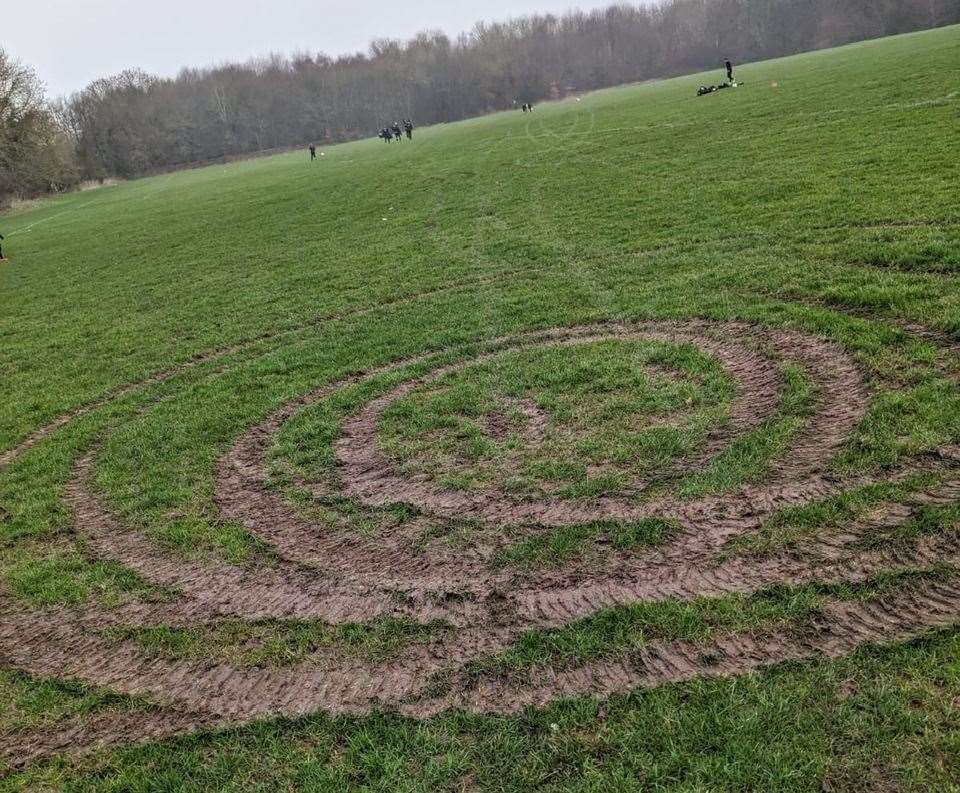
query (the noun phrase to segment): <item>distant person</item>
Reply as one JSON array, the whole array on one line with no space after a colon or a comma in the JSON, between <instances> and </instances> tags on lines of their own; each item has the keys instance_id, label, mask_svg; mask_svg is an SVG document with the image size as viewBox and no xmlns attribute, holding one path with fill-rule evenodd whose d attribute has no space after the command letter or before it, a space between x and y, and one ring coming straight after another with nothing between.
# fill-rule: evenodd
<instances>
[{"instance_id":1,"label":"distant person","mask_svg":"<svg viewBox=\"0 0 960 793\"><path fill-rule=\"evenodd\" d=\"M404 129L408 140L412 140L413 125L411 120L407 119L404 123Z\"/></svg>"},{"instance_id":2,"label":"distant person","mask_svg":"<svg viewBox=\"0 0 960 793\"><path fill-rule=\"evenodd\" d=\"M532 112L534 108L533 104L528 102L527 104L528 112Z\"/></svg>"},{"instance_id":3,"label":"distant person","mask_svg":"<svg viewBox=\"0 0 960 793\"><path fill-rule=\"evenodd\" d=\"M527 113L528 111L528 107L527 103L523 103L522 106L522 111L523 113Z\"/></svg>"},{"instance_id":4,"label":"distant person","mask_svg":"<svg viewBox=\"0 0 960 793\"><path fill-rule=\"evenodd\" d=\"M316 146L312 144L309 147L310 156L311 160L312 161L316 159Z\"/></svg>"},{"instance_id":5,"label":"distant person","mask_svg":"<svg viewBox=\"0 0 960 793\"><path fill-rule=\"evenodd\" d=\"M379 137L381 137L386 143L390 143L392 140L392 135L388 128L384 126L379 133Z\"/></svg>"},{"instance_id":6,"label":"distant person","mask_svg":"<svg viewBox=\"0 0 960 793\"><path fill-rule=\"evenodd\" d=\"M397 142L402 142L402 134L401 127L399 122L395 122L392 128L393 134Z\"/></svg>"},{"instance_id":7,"label":"distant person","mask_svg":"<svg viewBox=\"0 0 960 793\"><path fill-rule=\"evenodd\" d=\"M733 83L733 66L730 60L728 58L725 62L725 67L727 75L727 81Z\"/></svg>"},{"instance_id":8,"label":"distant person","mask_svg":"<svg viewBox=\"0 0 960 793\"><path fill-rule=\"evenodd\" d=\"M2 249L2 245L1 243L0 245L0 261L4 261L5 257L3 255ZM4 239L4 238L2 234L0 234L0 244Z\"/></svg>"}]
</instances>

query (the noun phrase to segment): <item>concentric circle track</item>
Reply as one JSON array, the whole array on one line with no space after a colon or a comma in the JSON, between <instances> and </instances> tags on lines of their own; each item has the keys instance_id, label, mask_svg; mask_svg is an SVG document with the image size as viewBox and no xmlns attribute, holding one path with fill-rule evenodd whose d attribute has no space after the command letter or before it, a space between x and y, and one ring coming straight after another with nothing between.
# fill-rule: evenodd
<instances>
[{"instance_id":1,"label":"concentric circle track","mask_svg":"<svg viewBox=\"0 0 960 793\"><path fill-rule=\"evenodd\" d=\"M576 668L540 669L523 680L465 681L464 667L508 648L527 630L558 628L612 606L750 593L772 586L862 582L880 573L917 570L960 560L960 545L952 536L930 535L881 550L864 550L861 540L882 529L899 526L922 506L954 503L960 493L960 454L952 447L876 476L836 477L828 464L865 415L870 395L858 365L842 348L820 337L737 322L692 321L613 323L533 332L405 360L321 386L281 407L244 433L216 465L213 497L223 519L238 522L277 551L280 563L262 569L172 558L114 516L92 484L96 447L77 459L66 493L78 534L98 557L119 561L150 582L178 592L172 601L37 611L9 598L0 598L0 659L30 675L74 680L150 699L164 710L110 717L43 736L23 734L5 753L7 760L24 761L65 748L133 740L281 715L360 712L384 706L418 718L455 706L478 712L510 712L565 696L599 696L701 677L731 676L786 660L845 655L866 642L894 642L958 621L960 587L941 581L919 585L881 601L830 601L802 639L786 631L723 634L707 643L655 641L626 656L597 660ZM690 474L705 469L736 441L777 417L785 387L782 366L799 367L814 386L815 406L762 480L703 497L611 495L589 500L550 496L520 499L500 490L460 491L401 473L378 444L377 429L389 405L445 377L511 352L577 347L600 342L651 343L696 348L719 365L735 387L727 418L684 463ZM462 553L439 542L415 544L404 531L366 535L316 523L268 484L268 459L278 433L299 413L356 386L375 385L387 374L394 381L345 419L333 447L339 495L367 509L410 504L432 525L467 518L488 530ZM119 643L104 636L105 627L214 625L223 620L318 620L334 624L366 623L386 616L446 624L448 628L382 662L366 662L336 649L291 667L243 667L209 661L158 659L130 640ZM800 506L878 481L901 481L922 472L936 481L905 504L886 506L836 532L806 540L798 550L759 558L717 556L730 541L758 531L779 509ZM599 519L633 523L652 517L675 523L678 531L659 547L611 551L598 560L573 560L561 568L518 571L491 563L506 541L503 528L534 534ZM300 478L296 485L319 498L329 486ZM454 682L439 694L433 683L440 676ZM550 419L530 408L542 424Z\"/></svg>"}]
</instances>

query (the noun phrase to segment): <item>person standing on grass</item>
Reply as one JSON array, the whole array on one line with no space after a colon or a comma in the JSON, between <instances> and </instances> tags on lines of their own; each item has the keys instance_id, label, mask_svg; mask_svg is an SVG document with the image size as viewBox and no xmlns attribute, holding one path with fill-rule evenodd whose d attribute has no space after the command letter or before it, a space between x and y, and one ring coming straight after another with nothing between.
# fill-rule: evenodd
<instances>
[{"instance_id":1,"label":"person standing on grass","mask_svg":"<svg viewBox=\"0 0 960 793\"><path fill-rule=\"evenodd\" d=\"M2 245L1 243L0 246L0 261L6 260L5 259L3 255L2 249ZM2 234L0 234L0 244L4 239L4 238Z\"/></svg>"},{"instance_id":2,"label":"person standing on grass","mask_svg":"<svg viewBox=\"0 0 960 793\"><path fill-rule=\"evenodd\" d=\"M725 60L725 65L727 76L727 81L733 83L733 67L731 61L728 59Z\"/></svg>"},{"instance_id":3,"label":"person standing on grass","mask_svg":"<svg viewBox=\"0 0 960 793\"><path fill-rule=\"evenodd\" d=\"M412 140L413 125L411 120L407 119L404 123L404 127L408 140Z\"/></svg>"},{"instance_id":4,"label":"person standing on grass","mask_svg":"<svg viewBox=\"0 0 960 793\"><path fill-rule=\"evenodd\" d=\"M392 128L393 134L397 142L402 142L402 136L401 127L398 121L395 121Z\"/></svg>"},{"instance_id":5,"label":"person standing on grass","mask_svg":"<svg viewBox=\"0 0 960 793\"><path fill-rule=\"evenodd\" d=\"M315 160L316 158L316 146L312 144L309 147L310 157L311 161Z\"/></svg>"}]
</instances>

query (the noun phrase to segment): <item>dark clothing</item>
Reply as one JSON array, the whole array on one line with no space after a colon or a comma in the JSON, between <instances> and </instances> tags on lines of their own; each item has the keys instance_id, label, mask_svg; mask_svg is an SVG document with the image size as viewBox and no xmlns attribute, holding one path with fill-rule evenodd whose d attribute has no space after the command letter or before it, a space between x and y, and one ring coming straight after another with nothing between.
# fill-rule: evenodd
<instances>
[{"instance_id":1,"label":"dark clothing","mask_svg":"<svg viewBox=\"0 0 960 793\"><path fill-rule=\"evenodd\" d=\"M316 150L315 146L310 145L309 149L311 160L315 160L316 158Z\"/></svg>"},{"instance_id":2,"label":"dark clothing","mask_svg":"<svg viewBox=\"0 0 960 793\"><path fill-rule=\"evenodd\" d=\"M4 259L3 255L2 250L2 245L0 245L0 260ZM4 238L2 234L0 234L0 241L4 240Z\"/></svg>"},{"instance_id":3,"label":"dark clothing","mask_svg":"<svg viewBox=\"0 0 960 793\"><path fill-rule=\"evenodd\" d=\"M412 122L408 120L404 125L405 132L408 139L412 140L412 136L413 128Z\"/></svg>"},{"instance_id":4,"label":"dark clothing","mask_svg":"<svg viewBox=\"0 0 960 793\"><path fill-rule=\"evenodd\" d=\"M725 65L727 76L728 81L733 81L733 67L731 62L728 60L725 61Z\"/></svg>"},{"instance_id":5,"label":"dark clothing","mask_svg":"<svg viewBox=\"0 0 960 793\"><path fill-rule=\"evenodd\" d=\"M728 83L723 83L719 85L701 86L698 90L697 95L700 96L706 95L726 88L731 87Z\"/></svg>"},{"instance_id":6,"label":"dark clothing","mask_svg":"<svg viewBox=\"0 0 960 793\"><path fill-rule=\"evenodd\" d=\"M400 141L402 133L399 124L395 124L393 127L393 134L396 140Z\"/></svg>"}]
</instances>

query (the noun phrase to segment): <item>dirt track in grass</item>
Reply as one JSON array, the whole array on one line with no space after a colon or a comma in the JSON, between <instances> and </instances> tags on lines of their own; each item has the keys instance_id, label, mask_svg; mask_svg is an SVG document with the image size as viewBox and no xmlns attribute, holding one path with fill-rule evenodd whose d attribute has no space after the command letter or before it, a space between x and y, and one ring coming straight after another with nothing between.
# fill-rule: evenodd
<instances>
[{"instance_id":1,"label":"dirt track in grass","mask_svg":"<svg viewBox=\"0 0 960 793\"><path fill-rule=\"evenodd\" d=\"M113 515L92 485L96 447L78 459L65 495L79 535L97 557L119 561L148 581L177 591L171 601L130 603L115 609L86 607L37 610L0 596L0 660L37 677L75 680L151 700L171 716L163 720L155 711L108 714L45 732L10 735L1 757L15 765L53 754L274 717L317 713L362 713L381 706L420 718L454 706L480 712L510 712L565 696L599 696L699 677L731 676L786 660L845 655L864 643L902 641L928 629L951 625L960 617L960 588L942 581L925 583L874 602L831 600L805 631L731 632L705 642L651 641L639 650L562 669L536 669L527 679L466 679L464 667L509 648L527 630L557 628L611 606L752 592L774 585L857 583L888 572L910 571L960 561L960 544L952 535L926 535L879 550L864 550L862 539L905 523L922 506L952 504L960 495L960 451L948 447L876 476L837 477L827 465L864 416L870 395L858 365L841 347L816 336L737 323L693 320L562 328L489 341L469 355L463 350L410 359L322 386L284 406L244 433L217 465L213 496L223 518L238 522L277 551L279 563L253 568L172 557ZM694 345L720 363L737 387L728 422L716 429L689 464L691 471L703 468L737 440L775 417L785 388L779 367L791 363L815 384L815 406L760 481L702 497L657 496L647 501L609 496L588 501L553 498L518 500L496 490L469 494L398 474L376 444L379 416L394 401L445 374L505 352L613 339ZM369 401L345 421L334 447L341 493L370 508L399 503L413 504L433 527L466 517L487 529L467 548L454 548L439 539L419 545L403 530L371 536L316 524L267 484L267 457L277 434L297 413L345 389L415 365L418 373ZM386 616L449 626L374 663L335 647L289 667L243 667L218 661L157 657L133 641L110 641L102 631L111 626L209 626L225 620L318 620L334 624L366 623ZM919 472L939 475L936 484L834 531L801 541L800 547L759 558L717 556L728 542L755 532L779 509L805 505L867 484L903 480ZM679 531L658 548L610 551L598 562L573 561L559 568L519 571L490 564L504 544L503 525L530 536L561 526L604 518L630 522L652 517L675 521ZM527 439L535 443L547 418L527 408L539 429ZM1 458L7 464L29 446L22 444ZM449 685L440 693L432 683L441 676ZM301 489L321 487L300 479ZM50 426L64 426L76 413Z\"/></svg>"},{"instance_id":2,"label":"dirt track in grass","mask_svg":"<svg viewBox=\"0 0 960 793\"><path fill-rule=\"evenodd\" d=\"M166 382L195 367L252 349L259 343L279 341L330 322L366 315L396 306L495 282L499 279L539 272L545 268L528 267L523 269L507 270L495 275L483 275L388 299L374 305L362 305L320 315L279 331L267 332L243 339L232 344L196 354L190 359L170 368L108 391L100 397L66 412L33 431L12 447L0 453L0 471L30 449L54 433L77 419L132 393Z\"/></svg>"}]
</instances>

